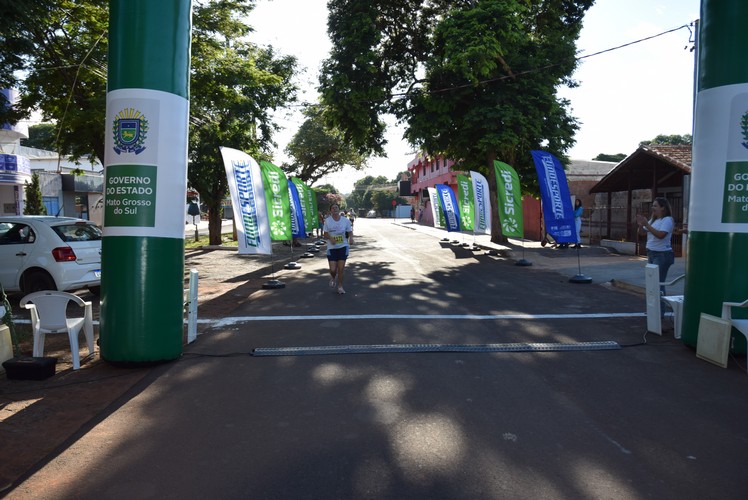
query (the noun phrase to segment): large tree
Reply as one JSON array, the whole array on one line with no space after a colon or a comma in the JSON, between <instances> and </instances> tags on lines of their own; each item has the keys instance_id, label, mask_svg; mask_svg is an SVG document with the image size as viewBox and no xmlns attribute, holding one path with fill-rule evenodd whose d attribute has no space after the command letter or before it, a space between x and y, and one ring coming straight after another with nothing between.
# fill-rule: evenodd
<instances>
[{"instance_id":1,"label":"large tree","mask_svg":"<svg viewBox=\"0 0 748 500\"><path fill-rule=\"evenodd\" d=\"M190 92L190 156L189 181L209 207L211 244L220 242L220 205L228 187L218 147L229 146L261 156L273 146L272 135L278 128L270 119L270 111L284 106L295 98L295 87L289 82L295 70L295 58L276 56L272 49L256 47L246 41L251 32L246 20L254 5L253 0L194 0L193 5L193 29ZM44 120L54 124L54 149L75 159L88 155L103 161L104 155L107 60L108 0L35 0L31 2L0 0L0 40L4 44L0 56L0 88L19 88L22 98L13 109L0 105L0 123L17 121L40 109Z\"/></svg>"},{"instance_id":2,"label":"large tree","mask_svg":"<svg viewBox=\"0 0 748 500\"><path fill-rule=\"evenodd\" d=\"M44 121L56 123L54 149L75 159L89 154L103 161L104 149L107 54L108 0L36 0L29 2L3 0L0 4L0 39L4 43L0 55L0 88L19 88L21 96L20 102L13 109L0 107L0 123L17 121L29 117L32 111L40 110Z\"/></svg>"},{"instance_id":3,"label":"large tree","mask_svg":"<svg viewBox=\"0 0 748 500\"><path fill-rule=\"evenodd\" d=\"M577 124L568 111L568 102L558 97L555 89L561 84L573 85L570 76L576 66L575 43L581 29L582 16L594 0L546 0L535 2L516 0L458 0L454 1L382 0L365 2L356 0L330 0L329 32L333 45L331 56L323 65L320 88L331 121L345 131L346 137L364 152L382 153L385 145L382 113L392 113L407 125L406 140L433 154L442 154L486 174L493 180L493 160L499 159L513 165L521 176L526 191L536 191L536 177L530 154L531 149L545 149L566 160L564 153L573 145ZM494 240L499 238L498 217L494 217Z\"/></svg>"},{"instance_id":4,"label":"large tree","mask_svg":"<svg viewBox=\"0 0 748 500\"><path fill-rule=\"evenodd\" d=\"M374 177L370 175L358 180L354 184L354 189L349 195L346 200L347 205L359 209L369 209L374 208L372 197L374 193L383 189L392 190L392 183L388 182L387 178L383 176Z\"/></svg>"},{"instance_id":5,"label":"large tree","mask_svg":"<svg viewBox=\"0 0 748 500\"><path fill-rule=\"evenodd\" d=\"M340 171L347 166L359 171L366 167L365 158L345 139L340 131L325 124L323 117L323 110L318 106L311 106L304 111L306 119L285 149L286 153L293 158L291 163L283 165L283 169L291 175L311 184L327 175Z\"/></svg>"},{"instance_id":6,"label":"large tree","mask_svg":"<svg viewBox=\"0 0 748 500\"><path fill-rule=\"evenodd\" d=\"M208 208L210 244L221 244L221 207L228 188L227 181L219 147L224 146L244 151L258 159L269 159L269 151L274 145L272 137L278 126L271 120L271 111L282 107L295 100L296 88L291 79L295 72L296 60L292 57L278 57L271 48L261 48L243 40L251 31L243 19L252 8L248 0L205 2L195 5L192 50L190 144L188 178L190 186L200 192L201 200Z\"/></svg>"},{"instance_id":7,"label":"large tree","mask_svg":"<svg viewBox=\"0 0 748 500\"><path fill-rule=\"evenodd\" d=\"M20 143L24 146L50 151L55 151L56 129L55 125L48 123L41 124L30 126L28 130L29 135L28 139L22 139Z\"/></svg>"}]
</instances>

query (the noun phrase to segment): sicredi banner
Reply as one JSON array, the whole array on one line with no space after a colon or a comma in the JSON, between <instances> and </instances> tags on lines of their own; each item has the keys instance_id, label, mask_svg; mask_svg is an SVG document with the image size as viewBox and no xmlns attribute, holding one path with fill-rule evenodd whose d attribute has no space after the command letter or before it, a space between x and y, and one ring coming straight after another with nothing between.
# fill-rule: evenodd
<instances>
[{"instance_id":1,"label":"sicredi banner","mask_svg":"<svg viewBox=\"0 0 748 500\"><path fill-rule=\"evenodd\" d=\"M265 191L265 195L270 226L270 233L272 240L278 241L291 240L292 238L289 191L285 174L278 166L266 161L261 161L260 164Z\"/></svg>"},{"instance_id":2,"label":"sicredi banner","mask_svg":"<svg viewBox=\"0 0 748 500\"><path fill-rule=\"evenodd\" d=\"M498 161L494 161L494 165L497 182L498 210L501 222L501 229L504 236L522 238L524 235L521 189L518 175L512 167L505 163Z\"/></svg>"},{"instance_id":3,"label":"sicredi banner","mask_svg":"<svg viewBox=\"0 0 748 500\"><path fill-rule=\"evenodd\" d=\"M543 151L535 150L531 152L536 168L543 207L543 212L546 230L558 243L575 243L577 239L570 194L564 170L559 160L553 154Z\"/></svg>"},{"instance_id":4,"label":"sicredi banner","mask_svg":"<svg viewBox=\"0 0 748 500\"><path fill-rule=\"evenodd\" d=\"M272 250L269 221L267 213L262 176L259 166L256 161L244 152L229 148L221 147L220 150L224 161L237 231L238 247L238 254L271 254Z\"/></svg>"},{"instance_id":5,"label":"sicredi banner","mask_svg":"<svg viewBox=\"0 0 748 500\"><path fill-rule=\"evenodd\" d=\"M148 236L184 238L184 207L187 181L184 166L187 150L186 138L183 133L184 128L173 124L186 121L188 114L188 100L174 94L149 89L120 89L107 93L107 127L105 137L105 170L103 236ZM172 154L176 149L185 155L181 158Z\"/></svg>"},{"instance_id":6,"label":"sicredi banner","mask_svg":"<svg viewBox=\"0 0 748 500\"><path fill-rule=\"evenodd\" d=\"M435 188L443 211L448 232L460 231L460 217L458 204L455 196L450 186L443 184L436 184Z\"/></svg>"},{"instance_id":7,"label":"sicredi banner","mask_svg":"<svg viewBox=\"0 0 748 500\"><path fill-rule=\"evenodd\" d=\"M466 231L472 231L474 227L474 199L471 179L467 176L458 173L456 177L458 188L458 201L460 210L461 222L462 229Z\"/></svg>"},{"instance_id":8,"label":"sicredi banner","mask_svg":"<svg viewBox=\"0 0 748 500\"><path fill-rule=\"evenodd\" d=\"M487 179L481 174L471 170L471 180L473 185L474 205L474 232L482 234L491 234L491 223L492 219L491 215L490 194L489 185Z\"/></svg>"}]
</instances>

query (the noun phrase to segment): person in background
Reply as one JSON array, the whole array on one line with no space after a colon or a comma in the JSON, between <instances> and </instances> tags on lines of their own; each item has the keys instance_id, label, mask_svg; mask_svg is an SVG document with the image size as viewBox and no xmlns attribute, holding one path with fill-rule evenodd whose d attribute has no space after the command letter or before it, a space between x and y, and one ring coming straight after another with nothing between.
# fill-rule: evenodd
<instances>
[{"instance_id":1,"label":"person in background","mask_svg":"<svg viewBox=\"0 0 748 500\"><path fill-rule=\"evenodd\" d=\"M347 212L347 218L349 219L351 226L351 231L355 220L355 215L352 209Z\"/></svg>"},{"instance_id":2,"label":"person in background","mask_svg":"<svg viewBox=\"0 0 748 500\"><path fill-rule=\"evenodd\" d=\"M659 282L665 282L669 268L674 262L674 253L671 244L671 239L675 224L672 215L671 206L665 197L656 197L652 205L652 215L649 220L641 214L637 215L637 221L639 228L647 233L647 244L646 244L648 263L659 265ZM665 287L661 285L661 294L665 295Z\"/></svg>"},{"instance_id":3,"label":"person in background","mask_svg":"<svg viewBox=\"0 0 748 500\"><path fill-rule=\"evenodd\" d=\"M330 209L330 216L325 219L323 230L324 238L328 240L327 247L327 255L330 273L331 278L329 284L331 288L337 287L337 293L342 295L346 293L343 287L344 274L344 270L350 247L353 242L353 235L351 222L348 218L341 215L339 205L333 204Z\"/></svg>"},{"instance_id":4,"label":"person in background","mask_svg":"<svg viewBox=\"0 0 748 500\"><path fill-rule=\"evenodd\" d=\"M410 216L412 224L413 223L415 222L415 207L413 206L411 206Z\"/></svg>"},{"instance_id":5,"label":"person in background","mask_svg":"<svg viewBox=\"0 0 748 500\"><path fill-rule=\"evenodd\" d=\"M582 217L584 209L582 201L580 198L576 198L575 202L574 217L575 224L577 237L577 242L574 246L574 248L581 248L581 235Z\"/></svg>"},{"instance_id":6,"label":"person in background","mask_svg":"<svg viewBox=\"0 0 748 500\"><path fill-rule=\"evenodd\" d=\"M318 238L322 237L323 228L325 219L325 217L321 211L318 211L318 225L316 229L316 235Z\"/></svg>"}]
</instances>

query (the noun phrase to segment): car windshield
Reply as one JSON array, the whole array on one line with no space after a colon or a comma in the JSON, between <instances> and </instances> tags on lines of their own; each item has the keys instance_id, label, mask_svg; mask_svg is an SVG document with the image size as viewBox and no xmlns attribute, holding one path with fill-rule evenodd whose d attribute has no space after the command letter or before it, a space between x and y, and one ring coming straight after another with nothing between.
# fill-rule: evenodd
<instances>
[{"instance_id":1,"label":"car windshield","mask_svg":"<svg viewBox=\"0 0 748 500\"><path fill-rule=\"evenodd\" d=\"M96 226L92 224L70 224L68 225L62 225L52 226L52 228L57 235L65 242L75 242L84 241L101 240L102 236L101 230Z\"/></svg>"}]
</instances>

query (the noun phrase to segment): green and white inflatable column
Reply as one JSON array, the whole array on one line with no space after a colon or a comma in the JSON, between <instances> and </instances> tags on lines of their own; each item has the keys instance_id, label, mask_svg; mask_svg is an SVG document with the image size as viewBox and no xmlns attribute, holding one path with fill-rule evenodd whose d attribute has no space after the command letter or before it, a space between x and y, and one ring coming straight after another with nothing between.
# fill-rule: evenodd
<instances>
[{"instance_id":1,"label":"green and white inflatable column","mask_svg":"<svg viewBox=\"0 0 748 500\"><path fill-rule=\"evenodd\" d=\"M191 0L110 0L110 35L106 130L106 140L100 332L101 356L108 361L118 363L139 363L171 360L181 356L183 333L184 228L185 220L191 24Z\"/></svg>"},{"instance_id":2,"label":"green and white inflatable column","mask_svg":"<svg viewBox=\"0 0 748 500\"><path fill-rule=\"evenodd\" d=\"M748 49L748 4L743 0L702 0L700 28L691 197L689 213L689 241L682 338L687 345L697 346L700 313L721 316L722 302L748 300L748 65L745 60ZM739 334L734 337L736 351L745 351L745 339Z\"/></svg>"}]
</instances>

